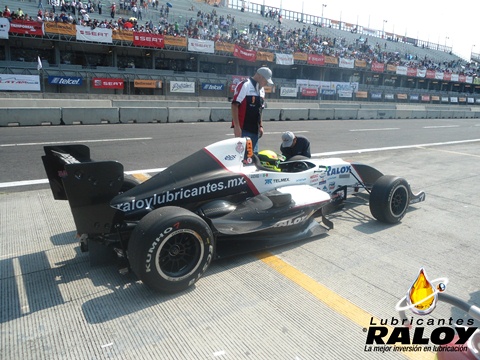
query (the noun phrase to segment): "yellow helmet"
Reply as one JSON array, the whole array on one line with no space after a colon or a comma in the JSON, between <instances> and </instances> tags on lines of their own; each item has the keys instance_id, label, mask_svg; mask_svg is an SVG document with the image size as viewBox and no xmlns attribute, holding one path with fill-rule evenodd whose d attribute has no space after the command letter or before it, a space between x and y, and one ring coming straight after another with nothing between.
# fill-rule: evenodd
<instances>
[{"instance_id":1,"label":"yellow helmet","mask_svg":"<svg viewBox=\"0 0 480 360\"><path fill-rule=\"evenodd\" d=\"M269 150L263 150L258 153L258 155L261 165L271 170L272 171L281 171L281 169L277 167L279 163L285 160L285 158L283 155L279 155L273 151Z\"/></svg>"}]
</instances>

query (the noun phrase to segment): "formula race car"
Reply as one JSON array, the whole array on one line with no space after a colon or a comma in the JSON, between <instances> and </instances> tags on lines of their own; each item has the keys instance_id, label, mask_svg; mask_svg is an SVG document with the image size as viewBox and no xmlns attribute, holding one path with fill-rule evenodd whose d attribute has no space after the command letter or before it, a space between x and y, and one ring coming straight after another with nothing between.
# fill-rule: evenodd
<instances>
[{"instance_id":1,"label":"formula race car","mask_svg":"<svg viewBox=\"0 0 480 360\"><path fill-rule=\"evenodd\" d=\"M81 145L46 146L42 159L55 200L68 200L79 236L82 251L90 251L90 262L94 264L105 258L105 249L125 260L132 271L148 286L158 291L175 292L183 290L194 284L203 274L212 260L243 252L262 249L316 236L334 226L325 216L334 207L343 203L350 195L360 193L367 194L372 215L381 222L398 223L404 216L409 205L425 200L424 192L413 194L406 180L395 176L386 176L368 165L347 162L337 158L314 159L298 158L287 161L275 160L274 169L252 152L252 141L248 138L234 138L211 144L160 172L141 184L125 176L122 164L115 161L92 161L88 146Z\"/></svg>"}]
</instances>

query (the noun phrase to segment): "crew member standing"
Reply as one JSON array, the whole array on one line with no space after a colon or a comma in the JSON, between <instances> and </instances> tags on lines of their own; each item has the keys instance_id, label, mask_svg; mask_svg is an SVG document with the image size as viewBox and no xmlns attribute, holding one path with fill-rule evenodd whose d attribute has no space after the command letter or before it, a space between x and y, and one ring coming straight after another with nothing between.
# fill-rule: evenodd
<instances>
[{"instance_id":1,"label":"crew member standing","mask_svg":"<svg viewBox=\"0 0 480 360\"><path fill-rule=\"evenodd\" d=\"M262 111L264 107L264 100L265 94L264 87L267 85L273 85L272 76L272 71L266 67L262 67L257 70L254 76L239 83L235 90L231 105L232 113L232 125L235 137L248 137L252 140L252 144L254 153L258 153L258 140L263 134L262 115Z\"/></svg>"}]
</instances>

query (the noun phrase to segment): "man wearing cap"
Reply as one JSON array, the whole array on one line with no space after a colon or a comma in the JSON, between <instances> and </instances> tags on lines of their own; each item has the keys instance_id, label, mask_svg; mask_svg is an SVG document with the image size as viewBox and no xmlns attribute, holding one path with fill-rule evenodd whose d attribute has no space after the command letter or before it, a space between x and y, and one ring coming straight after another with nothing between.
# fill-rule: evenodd
<instances>
[{"instance_id":1,"label":"man wearing cap","mask_svg":"<svg viewBox=\"0 0 480 360\"><path fill-rule=\"evenodd\" d=\"M281 153L285 156L287 160L297 155L306 157L311 159L310 147L310 143L308 139L302 136L295 136L292 132L288 131L282 134L282 143L280 147Z\"/></svg>"},{"instance_id":2,"label":"man wearing cap","mask_svg":"<svg viewBox=\"0 0 480 360\"><path fill-rule=\"evenodd\" d=\"M266 67L262 67L257 70L254 76L241 82L236 86L231 106L232 112L232 125L235 137L249 137L252 141L254 153L258 153L258 140L263 134L262 115L262 111L264 107L264 97L265 95L264 86L269 85L273 85L272 76L272 71Z\"/></svg>"}]
</instances>

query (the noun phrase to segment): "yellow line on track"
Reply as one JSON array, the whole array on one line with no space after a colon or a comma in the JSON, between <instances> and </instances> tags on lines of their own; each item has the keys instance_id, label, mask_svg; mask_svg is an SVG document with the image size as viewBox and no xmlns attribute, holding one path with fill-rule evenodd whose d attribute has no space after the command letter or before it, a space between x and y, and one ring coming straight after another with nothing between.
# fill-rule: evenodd
<instances>
[{"instance_id":1,"label":"yellow line on track","mask_svg":"<svg viewBox=\"0 0 480 360\"><path fill-rule=\"evenodd\" d=\"M257 258L264 262L264 263L301 287L321 301L326 305L336 312L342 315L363 328L368 328L371 320L376 324L380 324L380 320L370 314L313 279L279 258L268 252L256 253ZM436 355L431 352L402 352L408 359L434 359ZM388 327L390 334L393 329L392 327ZM403 346L399 344L395 346Z\"/></svg>"}]
</instances>

